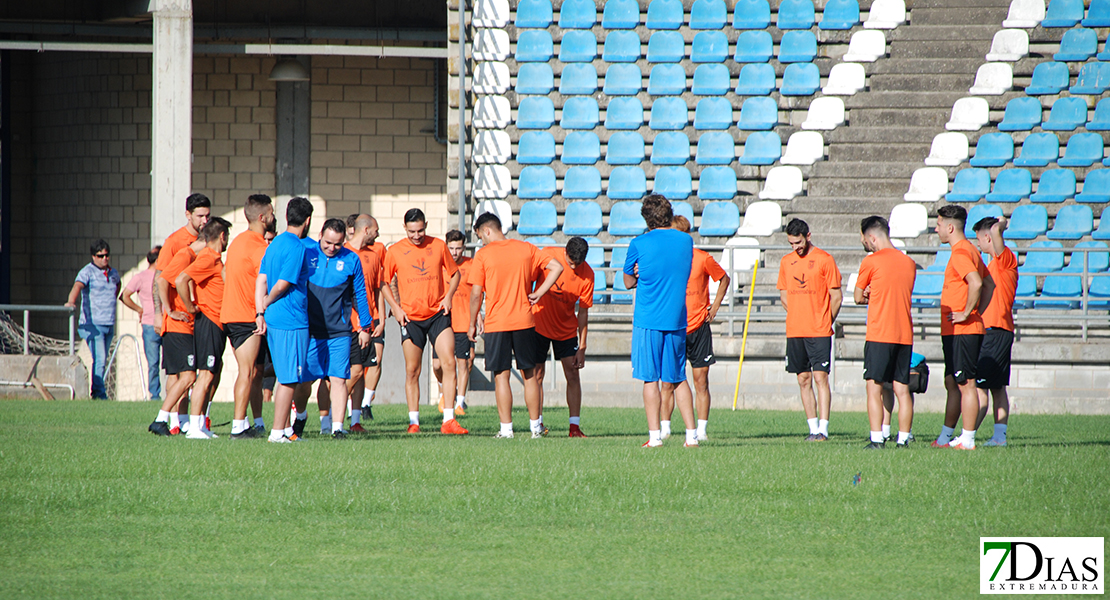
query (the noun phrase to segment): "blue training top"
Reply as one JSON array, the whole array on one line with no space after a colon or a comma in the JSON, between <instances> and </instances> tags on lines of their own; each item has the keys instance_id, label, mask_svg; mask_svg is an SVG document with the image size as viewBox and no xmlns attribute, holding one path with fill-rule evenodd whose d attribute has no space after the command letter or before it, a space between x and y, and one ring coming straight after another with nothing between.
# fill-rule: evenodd
<instances>
[{"instance_id":1,"label":"blue training top","mask_svg":"<svg viewBox=\"0 0 1110 600\"><path fill-rule=\"evenodd\" d=\"M307 296L307 286L310 274L305 245L297 236L289 232L283 232L275 238L267 248L260 266L260 274L266 274L268 294L280 279L292 284L288 291L266 308L265 317L267 325L276 329L289 330L304 329L308 327Z\"/></svg>"},{"instance_id":2,"label":"blue training top","mask_svg":"<svg viewBox=\"0 0 1110 600\"><path fill-rule=\"evenodd\" d=\"M334 257L328 257L317 243L313 248L307 250L308 261L311 272L308 285L308 300L309 332L312 337L324 339L348 336L352 330L350 317L353 306L358 308L360 323L370 324L372 320L369 312L365 282L360 259L356 253L342 246Z\"/></svg>"},{"instance_id":3,"label":"blue training top","mask_svg":"<svg viewBox=\"0 0 1110 600\"><path fill-rule=\"evenodd\" d=\"M634 312L633 326L644 329L666 331L685 330L687 325L686 302L686 289L692 266L693 241L690 235L673 229L657 229L632 239L624 266L624 274L635 275L634 267L638 264L639 271Z\"/></svg>"}]
</instances>

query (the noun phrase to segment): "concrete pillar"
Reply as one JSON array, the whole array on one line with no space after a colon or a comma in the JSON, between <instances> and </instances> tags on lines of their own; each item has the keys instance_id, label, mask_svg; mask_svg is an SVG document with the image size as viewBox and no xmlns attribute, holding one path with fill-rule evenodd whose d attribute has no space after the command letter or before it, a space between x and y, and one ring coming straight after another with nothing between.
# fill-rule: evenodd
<instances>
[{"instance_id":1,"label":"concrete pillar","mask_svg":"<svg viewBox=\"0 0 1110 600\"><path fill-rule=\"evenodd\" d=\"M310 184L310 134L311 110L310 81L298 82L277 82L276 87L276 204L275 209L280 227L285 227L285 208L289 199L295 196L309 197ZM307 69L311 69L310 56L296 57ZM321 226L323 221L318 214L317 221Z\"/></svg>"},{"instance_id":2,"label":"concrete pillar","mask_svg":"<svg viewBox=\"0 0 1110 600\"><path fill-rule=\"evenodd\" d=\"M152 0L153 30L153 46L152 137L151 244L157 244L182 225L185 199L191 192L191 155L193 35L192 0Z\"/></svg>"}]
</instances>

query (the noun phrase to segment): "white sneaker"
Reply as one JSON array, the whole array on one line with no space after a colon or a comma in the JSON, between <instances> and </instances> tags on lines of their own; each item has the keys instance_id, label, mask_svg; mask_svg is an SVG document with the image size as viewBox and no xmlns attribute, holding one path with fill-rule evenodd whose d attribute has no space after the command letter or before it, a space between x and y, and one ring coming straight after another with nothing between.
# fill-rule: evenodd
<instances>
[{"instance_id":1,"label":"white sneaker","mask_svg":"<svg viewBox=\"0 0 1110 600\"><path fill-rule=\"evenodd\" d=\"M671 434L668 432L664 432L666 433L661 433L660 440L665 440L669 438Z\"/></svg>"},{"instance_id":2,"label":"white sneaker","mask_svg":"<svg viewBox=\"0 0 1110 600\"><path fill-rule=\"evenodd\" d=\"M277 438L272 437L268 437L267 440L270 443L280 443L285 444L292 443L290 439L283 435Z\"/></svg>"},{"instance_id":3,"label":"white sneaker","mask_svg":"<svg viewBox=\"0 0 1110 600\"><path fill-rule=\"evenodd\" d=\"M504 433L499 431L498 433L493 436L496 439L510 439L514 438L514 434L510 432L511 433Z\"/></svg>"},{"instance_id":4,"label":"white sneaker","mask_svg":"<svg viewBox=\"0 0 1110 600\"><path fill-rule=\"evenodd\" d=\"M207 434L201 427L196 429L192 429L185 435L186 439L203 439L205 440L210 439L215 436Z\"/></svg>"},{"instance_id":5,"label":"white sneaker","mask_svg":"<svg viewBox=\"0 0 1110 600\"><path fill-rule=\"evenodd\" d=\"M650 440L642 444L641 448L649 448L660 447L664 444L661 440L657 441Z\"/></svg>"},{"instance_id":6,"label":"white sneaker","mask_svg":"<svg viewBox=\"0 0 1110 600\"><path fill-rule=\"evenodd\" d=\"M707 433L703 432L698 432L696 437L697 441L701 442L703 441L707 441L708 439Z\"/></svg>"},{"instance_id":7,"label":"white sneaker","mask_svg":"<svg viewBox=\"0 0 1110 600\"><path fill-rule=\"evenodd\" d=\"M539 430L532 430L532 439L542 438L548 435L549 430L545 425L541 424Z\"/></svg>"}]
</instances>

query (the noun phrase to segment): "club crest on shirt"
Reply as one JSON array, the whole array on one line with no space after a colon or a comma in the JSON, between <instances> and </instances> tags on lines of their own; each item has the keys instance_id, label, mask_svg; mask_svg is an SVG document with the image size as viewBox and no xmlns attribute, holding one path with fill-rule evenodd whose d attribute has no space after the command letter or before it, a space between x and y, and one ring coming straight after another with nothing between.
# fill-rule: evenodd
<instances>
[{"instance_id":1,"label":"club crest on shirt","mask_svg":"<svg viewBox=\"0 0 1110 600\"><path fill-rule=\"evenodd\" d=\"M812 260L812 259L808 261L808 269L812 269L811 270L815 267L815 260Z\"/></svg>"},{"instance_id":2,"label":"club crest on shirt","mask_svg":"<svg viewBox=\"0 0 1110 600\"><path fill-rule=\"evenodd\" d=\"M340 272L344 270L344 262L343 260L339 260L336 265L337 271L341 271Z\"/></svg>"}]
</instances>

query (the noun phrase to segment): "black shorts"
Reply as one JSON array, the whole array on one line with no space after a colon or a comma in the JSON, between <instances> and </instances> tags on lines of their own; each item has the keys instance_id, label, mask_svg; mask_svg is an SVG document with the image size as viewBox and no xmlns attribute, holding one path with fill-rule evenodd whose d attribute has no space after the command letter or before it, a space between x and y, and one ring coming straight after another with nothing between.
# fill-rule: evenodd
<instances>
[{"instance_id":1,"label":"black shorts","mask_svg":"<svg viewBox=\"0 0 1110 600\"><path fill-rule=\"evenodd\" d=\"M550 347L553 351L556 360L574 356L578 350L578 340L577 336L564 340L554 340L536 332L536 348L541 361L546 359Z\"/></svg>"},{"instance_id":2,"label":"black shorts","mask_svg":"<svg viewBox=\"0 0 1110 600\"><path fill-rule=\"evenodd\" d=\"M1009 385L1011 368L1011 355L1014 338L1013 332L1000 328L988 328L984 336L980 350L976 376L977 387L983 389L999 389Z\"/></svg>"},{"instance_id":3,"label":"black shorts","mask_svg":"<svg viewBox=\"0 0 1110 600\"><path fill-rule=\"evenodd\" d=\"M451 331L451 317L441 312L428 319L420 321L410 320L407 325L401 328L401 334L402 346L405 340L409 340L422 350L430 339L432 346L443 331Z\"/></svg>"},{"instance_id":4,"label":"black shorts","mask_svg":"<svg viewBox=\"0 0 1110 600\"><path fill-rule=\"evenodd\" d=\"M878 383L889 383L896 382L908 385L910 374L910 365L912 357L912 345L865 341L864 352L864 379L874 381Z\"/></svg>"},{"instance_id":5,"label":"black shorts","mask_svg":"<svg viewBox=\"0 0 1110 600\"><path fill-rule=\"evenodd\" d=\"M162 336L162 365L168 375L176 375L183 372L196 372L194 335L169 331Z\"/></svg>"},{"instance_id":6,"label":"black shorts","mask_svg":"<svg viewBox=\"0 0 1110 600\"><path fill-rule=\"evenodd\" d=\"M227 323L223 324L223 330L229 343L231 344L234 350L238 350L246 340L252 336L257 328L257 324L253 322L238 322L236 323ZM259 336L261 343L254 363L259 366L263 366L266 362L268 355L268 346L264 336Z\"/></svg>"},{"instance_id":7,"label":"black shorts","mask_svg":"<svg viewBox=\"0 0 1110 600\"><path fill-rule=\"evenodd\" d=\"M805 337L787 338L786 359L786 371L795 374L817 371L830 372L832 345L832 341L831 337Z\"/></svg>"},{"instance_id":8,"label":"black shorts","mask_svg":"<svg viewBox=\"0 0 1110 600\"><path fill-rule=\"evenodd\" d=\"M716 363L713 350L712 339L712 334L709 321L707 320L695 331L686 335L686 356L692 368L704 368Z\"/></svg>"},{"instance_id":9,"label":"black shorts","mask_svg":"<svg viewBox=\"0 0 1110 600\"><path fill-rule=\"evenodd\" d=\"M952 376L958 384L963 384L970 380L976 379L980 352L984 336L980 334L942 335L942 344L945 366L945 377Z\"/></svg>"},{"instance_id":10,"label":"black shorts","mask_svg":"<svg viewBox=\"0 0 1110 600\"><path fill-rule=\"evenodd\" d=\"M378 364L376 350L373 337L364 349L359 343L359 332L353 330L350 335L350 362L351 366L361 365L363 367L374 367Z\"/></svg>"},{"instance_id":11,"label":"black shorts","mask_svg":"<svg viewBox=\"0 0 1110 600\"><path fill-rule=\"evenodd\" d=\"M453 332L455 343L455 348L454 355L457 360L465 360L470 358L470 354L474 347L474 342L470 341L467 333ZM439 357L433 343L432 348L432 359L438 359Z\"/></svg>"},{"instance_id":12,"label":"black shorts","mask_svg":"<svg viewBox=\"0 0 1110 600\"><path fill-rule=\"evenodd\" d=\"M201 312L198 312L195 319L194 328L194 339L196 354L197 369L212 372L219 372L222 365L222 358L226 343L226 337L224 331L214 322Z\"/></svg>"},{"instance_id":13,"label":"black shorts","mask_svg":"<svg viewBox=\"0 0 1110 600\"><path fill-rule=\"evenodd\" d=\"M485 344L485 370L495 373L510 370L513 357L515 357L517 370L532 369L545 358L546 348L541 352L539 338L533 327L528 329L502 332L484 332L483 337Z\"/></svg>"}]
</instances>

